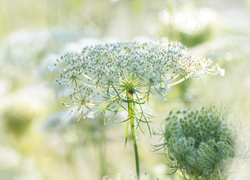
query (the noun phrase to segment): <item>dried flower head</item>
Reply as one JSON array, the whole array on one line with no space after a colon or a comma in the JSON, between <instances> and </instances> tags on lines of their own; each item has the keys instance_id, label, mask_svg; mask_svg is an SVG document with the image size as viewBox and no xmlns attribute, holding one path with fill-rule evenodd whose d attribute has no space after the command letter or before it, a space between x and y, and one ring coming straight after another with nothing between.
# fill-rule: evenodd
<instances>
[{"instance_id":1,"label":"dried flower head","mask_svg":"<svg viewBox=\"0 0 250 180\"><path fill-rule=\"evenodd\" d=\"M170 112L169 116L166 119L166 123L164 135L166 143L166 153L174 173L178 170L182 172L184 178L193 179L222 179L225 171L225 165L228 165L229 159L235 156L235 152L233 130L234 130L227 120L222 114L215 111L215 109L206 110L204 107L200 110L178 110L174 112Z\"/></svg>"},{"instance_id":2,"label":"dried flower head","mask_svg":"<svg viewBox=\"0 0 250 180\"><path fill-rule=\"evenodd\" d=\"M170 87L183 81L190 77L203 77L205 73L216 74L222 74L225 72L217 66L211 66L211 62L201 57L191 56L188 49L180 43L174 42L169 42L165 39L155 41L141 42L132 41L130 42L119 42L93 45L84 47L81 52L68 53L61 57L55 65L60 67L60 74L57 80L58 84L70 87L70 102L64 105L77 105L74 113L79 112L83 114L84 110L98 112L109 110L115 112L126 109L122 104L126 102L127 92L134 96L134 103L141 104L153 96L165 96L169 90ZM53 67L48 67L53 70Z\"/></svg>"}]
</instances>

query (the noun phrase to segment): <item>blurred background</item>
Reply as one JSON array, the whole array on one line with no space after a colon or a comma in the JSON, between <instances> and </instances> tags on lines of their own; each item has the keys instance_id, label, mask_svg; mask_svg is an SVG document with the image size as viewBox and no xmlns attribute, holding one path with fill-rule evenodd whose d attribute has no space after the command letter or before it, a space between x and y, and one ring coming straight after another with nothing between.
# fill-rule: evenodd
<instances>
[{"instance_id":1,"label":"blurred background","mask_svg":"<svg viewBox=\"0 0 250 180\"><path fill-rule=\"evenodd\" d=\"M125 131L126 124L114 122L125 118L122 114L107 122L107 126L103 126L103 118L102 113L94 119L88 118L79 120L68 118L69 109L61 104L65 94L65 90L58 87L55 82L57 74L47 68L56 61L55 60L66 52L80 50L84 45L105 41L153 39L165 37L172 41L179 41L189 47L194 55L201 55L209 58L226 70L225 76L206 76L206 83L198 79L192 79L171 89L166 101L152 101L147 108L153 116L151 126L156 133L162 129L161 123L166 117L169 111L179 108L190 107L198 108L202 106L209 107L213 105L220 107L227 107L228 113L238 129L239 151L245 152L249 144L250 124L250 0L147 0L21 0L0 0L0 168L0 180L94 180L101 179L105 175L112 179L131 179L135 173L133 148L131 143L124 149ZM153 152L152 145L160 143L161 136L150 136L145 126L145 133L138 131L142 178L150 180L155 179L178 179L178 176L167 176L168 168L162 151ZM238 179L245 180L250 179L250 159L243 153L238 162L231 171L230 179Z\"/></svg>"}]
</instances>

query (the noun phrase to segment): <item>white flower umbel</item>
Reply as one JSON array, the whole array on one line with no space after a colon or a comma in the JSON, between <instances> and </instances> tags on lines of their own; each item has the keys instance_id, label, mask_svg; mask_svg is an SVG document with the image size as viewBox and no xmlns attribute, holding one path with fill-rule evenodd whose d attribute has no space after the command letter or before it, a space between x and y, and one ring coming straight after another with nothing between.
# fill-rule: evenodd
<instances>
[{"instance_id":1,"label":"white flower umbel","mask_svg":"<svg viewBox=\"0 0 250 180\"><path fill-rule=\"evenodd\" d=\"M59 78L56 80L58 84L74 88L70 95L70 102L64 104L76 106L74 113L79 113L81 117L91 112L96 113L110 111L116 113L122 111L128 111L128 117L125 121L127 122L127 138L129 126L131 128L135 150L137 151L136 141L134 129L135 129L135 122L139 126L141 122L146 122L148 125L147 116L143 110L142 104L154 97L165 96L169 90L170 87L178 84L190 77L203 77L206 72L217 74L218 66L211 66L211 62L201 57L191 56L189 50L181 44L176 42L170 42L166 39L156 40L158 41L138 42L135 41L110 43L93 45L84 47L81 52L73 52L62 55L57 64L60 68ZM137 175L139 179L139 171L138 164L137 169ZM136 158L139 158L137 153Z\"/></svg>"},{"instance_id":2,"label":"white flower umbel","mask_svg":"<svg viewBox=\"0 0 250 180\"><path fill-rule=\"evenodd\" d=\"M135 102L142 103L150 97L165 96L171 86L178 84L190 77L203 77L206 73L219 74L223 75L224 71L216 66L211 66L211 61L207 60L203 57L191 56L189 50L181 44L176 42L170 42L166 39L162 39L157 41L149 41L144 43L131 41L132 42L119 42L93 45L84 47L81 52L74 52L68 53L61 57L57 64L60 68L60 76L56 81L60 84L74 88L70 96L70 105L78 105L75 112L83 113L84 107L89 111L100 112L100 110L115 110L112 108L124 109L121 104L126 103L127 91L132 94ZM91 104L95 107L99 107L99 111L91 108ZM50 65L50 70L54 69Z\"/></svg>"}]
</instances>

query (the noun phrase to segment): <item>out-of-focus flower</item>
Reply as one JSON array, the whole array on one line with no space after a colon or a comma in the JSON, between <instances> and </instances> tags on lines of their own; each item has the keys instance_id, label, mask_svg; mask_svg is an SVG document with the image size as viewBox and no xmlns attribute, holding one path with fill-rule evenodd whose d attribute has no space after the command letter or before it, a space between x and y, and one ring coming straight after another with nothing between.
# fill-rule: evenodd
<instances>
[{"instance_id":1,"label":"out-of-focus flower","mask_svg":"<svg viewBox=\"0 0 250 180\"><path fill-rule=\"evenodd\" d=\"M193 8L189 8L185 7L176 12L173 16L173 19L167 10L164 10L159 13L159 17L160 21L166 24L171 23L180 31L181 31L187 34L194 34L202 30L208 26L209 25L215 22L217 17L216 13L212 10L208 8L202 8L199 10L197 10Z\"/></svg>"}]
</instances>

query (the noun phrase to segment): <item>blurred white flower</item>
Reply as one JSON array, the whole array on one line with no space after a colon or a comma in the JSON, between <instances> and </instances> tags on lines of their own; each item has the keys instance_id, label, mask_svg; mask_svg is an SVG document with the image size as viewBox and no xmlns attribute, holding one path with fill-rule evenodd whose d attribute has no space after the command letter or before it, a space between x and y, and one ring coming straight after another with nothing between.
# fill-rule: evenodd
<instances>
[{"instance_id":1,"label":"blurred white flower","mask_svg":"<svg viewBox=\"0 0 250 180\"><path fill-rule=\"evenodd\" d=\"M179 30L183 32L188 34L192 34L198 32L203 29L208 25L215 22L217 16L215 12L208 8L202 8L198 11L193 8L185 7L186 8L182 8L178 11L171 18L171 16L167 10L165 9L159 13L159 17L160 21L166 24L173 23L174 26Z\"/></svg>"}]
</instances>

